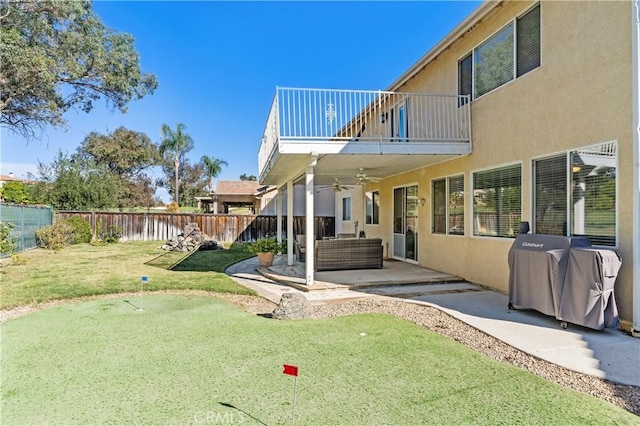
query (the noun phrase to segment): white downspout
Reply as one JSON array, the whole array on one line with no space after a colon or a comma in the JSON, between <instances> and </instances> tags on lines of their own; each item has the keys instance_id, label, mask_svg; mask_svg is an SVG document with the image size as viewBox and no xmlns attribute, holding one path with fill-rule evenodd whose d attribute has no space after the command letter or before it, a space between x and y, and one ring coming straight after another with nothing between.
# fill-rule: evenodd
<instances>
[{"instance_id":1,"label":"white downspout","mask_svg":"<svg viewBox=\"0 0 640 426\"><path fill-rule=\"evenodd\" d=\"M305 263L306 279L306 285L312 286L314 282L314 267L315 241L314 206L314 169L317 163L317 154L312 154L308 165L306 169L306 213L305 219L306 249Z\"/></svg>"},{"instance_id":2,"label":"white downspout","mask_svg":"<svg viewBox=\"0 0 640 426\"><path fill-rule=\"evenodd\" d=\"M293 254L293 249L295 237L293 226L294 218L294 192L293 181L289 180L287 183L287 243L288 257L287 262L289 266L293 265L294 261Z\"/></svg>"},{"instance_id":3,"label":"white downspout","mask_svg":"<svg viewBox=\"0 0 640 426\"><path fill-rule=\"evenodd\" d=\"M632 78L633 82L632 86L633 120L633 187L632 214L633 218L632 237L632 253L633 257L632 262L633 265L632 276L633 285L632 290L632 304L633 308L632 319L632 334L635 336L640 336L640 102L639 98L640 84L639 60L640 54L640 9L639 0L634 0L632 7Z\"/></svg>"}]
</instances>

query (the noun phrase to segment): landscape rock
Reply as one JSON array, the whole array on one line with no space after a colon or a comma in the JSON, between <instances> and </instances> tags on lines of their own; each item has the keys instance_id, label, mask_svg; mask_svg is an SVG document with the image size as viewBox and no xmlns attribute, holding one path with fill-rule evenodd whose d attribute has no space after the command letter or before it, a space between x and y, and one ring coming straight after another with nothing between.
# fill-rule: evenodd
<instances>
[{"instance_id":1,"label":"landscape rock","mask_svg":"<svg viewBox=\"0 0 640 426\"><path fill-rule=\"evenodd\" d=\"M283 294L279 303L272 313L272 318L284 320L290 320L311 318L313 314L313 310L309 302L303 294L294 292L288 292Z\"/></svg>"}]
</instances>

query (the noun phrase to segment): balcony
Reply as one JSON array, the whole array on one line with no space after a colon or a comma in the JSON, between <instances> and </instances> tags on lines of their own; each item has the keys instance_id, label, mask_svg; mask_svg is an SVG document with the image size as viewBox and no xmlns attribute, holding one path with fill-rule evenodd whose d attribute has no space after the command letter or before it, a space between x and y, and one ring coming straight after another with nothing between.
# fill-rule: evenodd
<instances>
[{"instance_id":1,"label":"balcony","mask_svg":"<svg viewBox=\"0 0 640 426\"><path fill-rule=\"evenodd\" d=\"M445 159L441 157L465 155L471 153L471 125L469 96L378 91L277 88L268 117L258 156L260 181L266 184L281 184L304 170L306 160L312 153L319 156L318 170L319 184L325 174L329 181L339 177L347 180L354 168L375 168L380 177ZM350 170L341 174L340 168ZM402 156L402 163L398 163L398 156Z\"/></svg>"}]
</instances>

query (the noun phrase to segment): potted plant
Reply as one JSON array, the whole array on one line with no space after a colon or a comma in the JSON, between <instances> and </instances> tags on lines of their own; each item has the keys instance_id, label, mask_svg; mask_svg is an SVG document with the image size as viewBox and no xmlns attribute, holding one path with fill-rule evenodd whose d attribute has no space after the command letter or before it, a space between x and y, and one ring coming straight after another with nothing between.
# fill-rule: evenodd
<instances>
[{"instance_id":1,"label":"potted plant","mask_svg":"<svg viewBox=\"0 0 640 426\"><path fill-rule=\"evenodd\" d=\"M250 252L256 254L258 257L260 266L272 266L274 255L285 250L286 246L284 242L278 243L277 239L273 237L263 237L249 244L248 248Z\"/></svg>"}]
</instances>

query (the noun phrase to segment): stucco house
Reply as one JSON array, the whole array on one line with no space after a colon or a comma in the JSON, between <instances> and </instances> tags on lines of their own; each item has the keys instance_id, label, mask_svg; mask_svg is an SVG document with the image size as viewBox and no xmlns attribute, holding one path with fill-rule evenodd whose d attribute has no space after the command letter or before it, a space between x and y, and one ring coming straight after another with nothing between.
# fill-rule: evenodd
<instances>
[{"instance_id":1,"label":"stucco house","mask_svg":"<svg viewBox=\"0 0 640 426\"><path fill-rule=\"evenodd\" d=\"M315 186L337 183L353 187L336 193L336 232L351 232L356 223L370 237L381 237L387 257L458 275L467 280L507 292L509 271L507 258L521 221L528 221L534 233L589 237L595 246L616 250L624 260L614 288L623 329L640 332L640 175L638 91L638 2L487 1L479 7L384 91L277 88L259 151L259 182L282 189L305 184L305 207L309 220L314 209ZM308 250L305 264L307 285L314 284L313 254ZM314 242L311 228L306 233L308 248ZM292 217L292 211L280 207L277 214ZM288 205L292 205L293 191L288 190ZM290 246L288 260L294 262Z\"/></svg>"}]
</instances>

